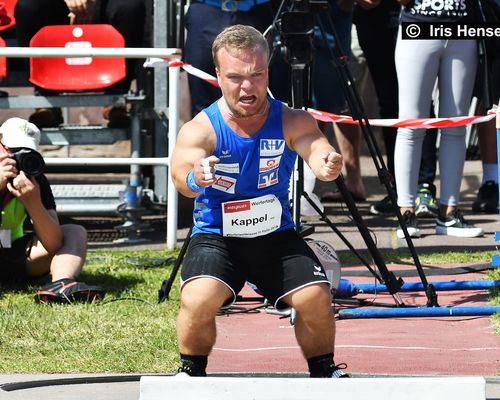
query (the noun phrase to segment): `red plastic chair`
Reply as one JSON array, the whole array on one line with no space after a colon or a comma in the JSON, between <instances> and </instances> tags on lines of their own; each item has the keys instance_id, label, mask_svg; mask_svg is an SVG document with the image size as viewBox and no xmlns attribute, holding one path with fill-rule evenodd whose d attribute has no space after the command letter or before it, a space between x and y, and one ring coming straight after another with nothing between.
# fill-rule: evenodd
<instances>
[{"instance_id":1,"label":"red plastic chair","mask_svg":"<svg viewBox=\"0 0 500 400\"><path fill-rule=\"evenodd\" d=\"M15 26L16 23L14 15L14 9L17 2L17 0L3 0L1 1L0 2L0 6L1 6L3 2L4 8L4 10L6 14L10 19L8 23L0 25L0 31L3 31Z\"/></svg>"},{"instance_id":2,"label":"red plastic chair","mask_svg":"<svg viewBox=\"0 0 500 400\"><path fill-rule=\"evenodd\" d=\"M98 58L86 57L84 58L30 58L30 82L45 89L60 91L70 91L101 90L116 83L125 77L125 58ZM90 47L97 47L124 48L124 38L112 25L102 24L81 25L56 25L44 27L34 35L30 42L30 47Z\"/></svg>"},{"instance_id":3,"label":"red plastic chair","mask_svg":"<svg viewBox=\"0 0 500 400\"><path fill-rule=\"evenodd\" d=\"M6 57L0 57L0 79L5 79L7 75L7 64ZM6 47L6 42L0 36L0 47Z\"/></svg>"}]
</instances>

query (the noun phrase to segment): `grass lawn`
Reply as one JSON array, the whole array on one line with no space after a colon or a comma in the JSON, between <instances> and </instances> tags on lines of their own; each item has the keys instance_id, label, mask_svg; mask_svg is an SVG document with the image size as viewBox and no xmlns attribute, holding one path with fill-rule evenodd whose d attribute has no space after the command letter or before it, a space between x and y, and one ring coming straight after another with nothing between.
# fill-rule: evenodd
<instances>
[{"instance_id":1,"label":"grass lawn","mask_svg":"<svg viewBox=\"0 0 500 400\"><path fill-rule=\"evenodd\" d=\"M170 299L158 305L158 290L163 280L169 277L177 253L164 251L138 251L107 250L90 252L81 280L91 284L101 284L108 292L103 303L43 306L34 303L33 296L38 287L12 288L0 287L0 373L113 372L135 372L166 373L176 371L178 356L176 344L175 322L179 301L179 286L177 278L170 293ZM438 263L489 262L493 253L458 253L418 255L422 263ZM411 262L410 258L395 252L384 254L385 262ZM497 288L491 295L491 304L500 305L500 292ZM488 278L500 280L500 270L489 272ZM496 328L500 334L500 313L492 318ZM349 255L340 254L343 264L352 262Z\"/></svg>"},{"instance_id":2,"label":"grass lawn","mask_svg":"<svg viewBox=\"0 0 500 400\"><path fill-rule=\"evenodd\" d=\"M158 305L158 290L162 281L168 277L172 269L174 254L163 251L137 252L115 251L90 252L81 280L91 284L101 284L108 292L102 303L45 306L35 304L33 298L37 286L0 292L0 372L41 372L45 373L68 372L170 372L176 369L178 354L176 346L175 322L179 301L179 287L177 279L170 293L170 300ZM170 259L167 265L162 262Z\"/></svg>"}]
</instances>

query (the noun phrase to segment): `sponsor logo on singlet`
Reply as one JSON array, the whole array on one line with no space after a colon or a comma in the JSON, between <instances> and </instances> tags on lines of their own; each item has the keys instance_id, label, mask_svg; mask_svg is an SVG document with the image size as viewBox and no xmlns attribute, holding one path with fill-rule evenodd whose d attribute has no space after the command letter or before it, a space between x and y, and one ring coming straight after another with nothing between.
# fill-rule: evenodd
<instances>
[{"instance_id":1,"label":"sponsor logo on singlet","mask_svg":"<svg viewBox=\"0 0 500 400\"><path fill-rule=\"evenodd\" d=\"M259 173L266 172L278 168L280 164L281 156L277 156L279 157L267 158L260 158L259 163Z\"/></svg>"},{"instance_id":2,"label":"sponsor logo on singlet","mask_svg":"<svg viewBox=\"0 0 500 400\"><path fill-rule=\"evenodd\" d=\"M226 164L222 163L217 163L219 164L215 164L215 171L218 171L228 173L232 173L236 174L240 172L239 165L238 163L230 163Z\"/></svg>"},{"instance_id":3,"label":"sponsor logo on singlet","mask_svg":"<svg viewBox=\"0 0 500 400\"><path fill-rule=\"evenodd\" d=\"M230 150L223 150L225 149L221 150L221 154L219 158L222 159L231 157Z\"/></svg>"},{"instance_id":4,"label":"sponsor logo on singlet","mask_svg":"<svg viewBox=\"0 0 500 400\"><path fill-rule=\"evenodd\" d=\"M260 189L274 185L278 183L278 171L279 170L275 169L273 170L259 174L258 183L258 188Z\"/></svg>"},{"instance_id":5,"label":"sponsor logo on singlet","mask_svg":"<svg viewBox=\"0 0 500 400\"><path fill-rule=\"evenodd\" d=\"M235 193L235 187L237 180L233 178L225 176L216 175L215 174L216 181L210 186L214 189L233 194Z\"/></svg>"},{"instance_id":6,"label":"sponsor logo on singlet","mask_svg":"<svg viewBox=\"0 0 500 400\"><path fill-rule=\"evenodd\" d=\"M277 156L283 154L285 147L285 140L281 139L260 139L260 150L259 155L262 157L268 157Z\"/></svg>"}]
</instances>

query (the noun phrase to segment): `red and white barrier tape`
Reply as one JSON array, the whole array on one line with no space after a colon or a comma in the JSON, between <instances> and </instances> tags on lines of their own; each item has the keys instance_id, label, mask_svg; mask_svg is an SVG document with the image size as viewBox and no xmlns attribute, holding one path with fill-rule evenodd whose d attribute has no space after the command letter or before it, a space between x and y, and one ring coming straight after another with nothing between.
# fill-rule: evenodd
<instances>
[{"instance_id":1,"label":"red and white barrier tape","mask_svg":"<svg viewBox=\"0 0 500 400\"><path fill-rule=\"evenodd\" d=\"M447 128L481 123L489 121L495 117L496 111L496 105L493 109L488 111L486 116L465 116L446 118L434 118L398 119L369 119L369 124L373 126L398 128L402 127L411 128ZM209 74L191 65L175 59L169 58L149 58L144 62L144 67L180 67L190 74L206 81L214 86L219 86L216 78ZM359 121L353 119L349 116L338 115L310 108L306 110L315 118L320 121L350 124L359 124Z\"/></svg>"},{"instance_id":2,"label":"red and white barrier tape","mask_svg":"<svg viewBox=\"0 0 500 400\"><path fill-rule=\"evenodd\" d=\"M402 119L369 119L370 126L389 127L398 128L402 127L413 128L446 128L462 126L470 124L476 124L489 121L494 118L496 113L495 109L491 109L485 116L465 116L446 118L421 118L401 120ZM354 120L349 116L343 116L329 113L313 109L308 109L308 112L313 115L316 119L327 122L333 122L349 124L359 124L358 120Z\"/></svg>"},{"instance_id":3,"label":"red and white barrier tape","mask_svg":"<svg viewBox=\"0 0 500 400\"><path fill-rule=\"evenodd\" d=\"M168 58L149 58L144 62L143 66L148 68L171 67L180 67L190 74L194 76L198 77L202 79L216 87L219 87L217 80L215 77L189 64L183 62L176 59Z\"/></svg>"}]
</instances>

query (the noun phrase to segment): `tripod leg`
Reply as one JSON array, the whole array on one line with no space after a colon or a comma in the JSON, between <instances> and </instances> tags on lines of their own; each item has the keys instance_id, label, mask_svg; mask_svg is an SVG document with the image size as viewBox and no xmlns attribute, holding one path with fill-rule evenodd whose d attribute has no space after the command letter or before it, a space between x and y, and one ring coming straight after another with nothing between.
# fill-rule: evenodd
<instances>
[{"instance_id":1,"label":"tripod leg","mask_svg":"<svg viewBox=\"0 0 500 400\"><path fill-rule=\"evenodd\" d=\"M175 262L171 273L168 279L163 281L161 287L158 291L158 305L164 301L169 299L169 294L175 278L179 270L188 247L190 240L192 230L192 226L189 231L181 249L178 257Z\"/></svg>"},{"instance_id":2,"label":"tripod leg","mask_svg":"<svg viewBox=\"0 0 500 400\"><path fill-rule=\"evenodd\" d=\"M388 286L388 290L393 297L398 306L405 305L397 292L399 291L401 285L393 273L388 270L384 260L374 242L358 210L352 197L345 184L344 178L340 175L335 181L339 190L341 193L362 237L367 245L368 249L384 280Z\"/></svg>"},{"instance_id":3,"label":"tripod leg","mask_svg":"<svg viewBox=\"0 0 500 400\"><path fill-rule=\"evenodd\" d=\"M356 255L363 265L365 265L367 268L377 280L379 283L383 283L383 280L364 258L362 257L354 247L342 233L330 220L325 214L314 202L309 196L305 190L303 196L315 210L320 217L337 235L344 243L354 255Z\"/></svg>"}]
</instances>

